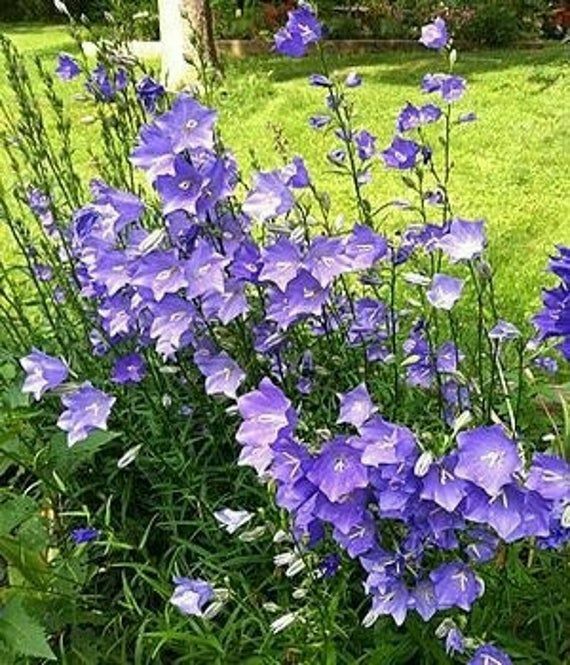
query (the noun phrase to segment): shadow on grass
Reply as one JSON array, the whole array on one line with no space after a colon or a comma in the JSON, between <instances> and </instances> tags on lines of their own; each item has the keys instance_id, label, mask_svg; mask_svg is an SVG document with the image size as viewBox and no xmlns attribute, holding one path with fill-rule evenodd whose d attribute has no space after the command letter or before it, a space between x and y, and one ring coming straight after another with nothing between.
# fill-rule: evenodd
<instances>
[{"instance_id":1,"label":"shadow on grass","mask_svg":"<svg viewBox=\"0 0 570 665\"><path fill-rule=\"evenodd\" d=\"M391 85L415 85L418 81L418 77L429 71L445 71L445 65L438 57L426 52L411 52L398 51L361 54L328 54L327 58L331 69L366 68L377 68L366 73L367 81ZM456 69L459 74L471 77L495 71L502 71L521 67L558 65L562 66L568 62L568 52L563 46L555 45L535 50L485 50L461 53ZM312 73L320 70L319 61L314 55L300 60L292 60L273 55L251 57L243 61L228 61L228 75L234 72L245 75L254 71L267 73L272 71L272 81L281 82L307 77ZM548 76L553 85L563 74ZM544 83L544 80L531 82Z\"/></svg>"}]
</instances>

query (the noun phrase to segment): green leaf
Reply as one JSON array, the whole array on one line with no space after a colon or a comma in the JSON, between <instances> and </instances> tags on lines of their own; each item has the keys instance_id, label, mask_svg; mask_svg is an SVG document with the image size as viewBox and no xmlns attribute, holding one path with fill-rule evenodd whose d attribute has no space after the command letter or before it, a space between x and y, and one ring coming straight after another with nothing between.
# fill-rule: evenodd
<instances>
[{"instance_id":1,"label":"green leaf","mask_svg":"<svg viewBox=\"0 0 570 665\"><path fill-rule=\"evenodd\" d=\"M65 471L69 472L80 465L90 461L97 452L111 441L118 437L120 433L103 431L98 430L92 433L83 441L77 443L70 448L67 444L66 435L63 433L58 433L51 438L50 445L50 462L54 466L61 472Z\"/></svg>"},{"instance_id":2,"label":"green leaf","mask_svg":"<svg viewBox=\"0 0 570 665\"><path fill-rule=\"evenodd\" d=\"M10 573L12 568L16 569L21 575L26 580L37 589L43 589L48 585L50 569L42 553L32 550L24 545L19 539L8 536L0 536L0 555L7 561Z\"/></svg>"},{"instance_id":3,"label":"green leaf","mask_svg":"<svg viewBox=\"0 0 570 665\"><path fill-rule=\"evenodd\" d=\"M8 650L18 655L56 660L55 656L49 645L42 626L36 619L29 615L23 606L20 598L14 597L0 611L0 638Z\"/></svg>"},{"instance_id":4,"label":"green leaf","mask_svg":"<svg viewBox=\"0 0 570 665\"><path fill-rule=\"evenodd\" d=\"M23 495L9 495L5 497L0 496L0 535L8 535L16 528L33 515L38 509L36 502L30 497Z\"/></svg>"}]
</instances>

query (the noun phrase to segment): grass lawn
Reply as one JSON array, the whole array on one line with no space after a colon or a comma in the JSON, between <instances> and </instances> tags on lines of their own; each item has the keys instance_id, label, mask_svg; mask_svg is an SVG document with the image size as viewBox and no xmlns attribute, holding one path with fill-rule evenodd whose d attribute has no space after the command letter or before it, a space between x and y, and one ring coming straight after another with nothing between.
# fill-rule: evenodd
<instances>
[{"instance_id":1,"label":"grass lawn","mask_svg":"<svg viewBox=\"0 0 570 665\"><path fill-rule=\"evenodd\" d=\"M557 45L534 51L488 51L460 54L455 71L468 79L469 92L458 108L462 111L475 110L479 120L458 130L453 149L454 170L452 189L455 210L465 218L484 217L488 222L492 259L498 275L499 292L506 301L508 314L529 314L536 306L545 265L554 243L570 244L570 125L568 118L570 99L568 47ZM352 221L348 182L329 174L325 154L333 145L332 137L309 130L307 116L322 109L322 91L307 86L306 76L317 69L314 60L293 61L268 56L228 63L225 89L218 94L222 130L226 144L234 150L246 174L250 171L251 148L265 169L279 165L271 125L281 127L292 152L304 155L319 188L331 192L335 212L345 214L347 223ZM364 86L354 92L360 125L376 134L381 149L390 142L398 109L407 101L421 101L418 85L423 73L439 69L438 55L421 52L331 57L333 69L344 73L355 67L364 77ZM63 27L0 26L26 54L53 58L58 51L73 48ZM368 194L375 204L406 194L398 175L386 171L379 162ZM78 126L77 158L85 164L86 177L95 175L89 164L87 147L91 139L90 130L78 120L88 112L81 103L71 101ZM396 212L382 221L383 228L392 230L414 219ZM79 90L76 83L60 89L70 97ZM10 94L0 75L0 97ZM6 166L0 154L0 177L6 177Z\"/></svg>"}]
</instances>

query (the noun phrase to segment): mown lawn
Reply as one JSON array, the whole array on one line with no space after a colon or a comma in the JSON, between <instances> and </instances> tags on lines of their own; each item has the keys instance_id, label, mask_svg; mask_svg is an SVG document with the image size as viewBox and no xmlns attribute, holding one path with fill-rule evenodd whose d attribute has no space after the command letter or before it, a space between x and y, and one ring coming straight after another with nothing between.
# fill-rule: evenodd
<instances>
[{"instance_id":1,"label":"mown lawn","mask_svg":"<svg viewBox=\"0 0 570 665\"><path fill-rule=\"evenodd\" d=\"M492 257L502 295L510 315L528 314L535 309L547 259L555 243L570 244L570 126L568 113L570 99L568 47L554 45L537 51L486 51L460 54L455 70L469 80L469 93L459 107L462 111L475 110L479 120L458 130L453 148L454 170L452 190L456 211L466 218L484 217L488 222ZM297 62L269 56L228 63L224 89L217 94L224 140L234 150L246 174L251 170L251 149L263 167L272 168L281 162L274 148L274 127L282 128L292 153L303 153L320 188L331 192L335 212L345 214L347 224L353 220L348 183L330 174L325 157L334 139L308 129L307 116L322 109L322 92L307 85L306 77L318 67L312 58ZM407 101L421 100L417 85L425 72L436 71L440 64L436 54L417 52L332 57L333 68L342 73L356 67L364 77L364 86L355 92L360 124L377 135L379 148L389 143L398 109ZM0 26L30 58L34 55L52 59L59 50L69 50L74 46L62 27ZM369 198L378 203L406 194L398 177L377 164ZM90 128L80 122L90 109L71 99L77 124L77 158L84 166L87 178L95 174L88 160L88 147L93 138ZM413 218L394 213L381 222L386 229L394 229ZM61 88L62 93L70 97L79 91L77 84ZM10 96L0 73L0 97ZM0 178L10 178L0 155Z\"/></svg>"}]
</instances>

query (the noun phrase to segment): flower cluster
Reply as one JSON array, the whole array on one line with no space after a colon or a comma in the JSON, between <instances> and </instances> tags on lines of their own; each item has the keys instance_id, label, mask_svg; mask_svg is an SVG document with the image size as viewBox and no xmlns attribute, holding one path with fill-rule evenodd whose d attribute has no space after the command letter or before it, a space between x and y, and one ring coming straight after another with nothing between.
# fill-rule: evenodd
<instances>
[{"instance_id":1,"label":"flower cluster","mask_svg":"<svg viewBox=\"0 0 570 665\"><path fill-rule=\"evenodd\" d=\"M493 558L501 545L533 537L541 547L559 547L569 540L570 468L565 461L543 449L528 455L505 365L511 348L519 350L519 394L526 361L523 332L499 317L485 252L487 240L484 222L451 215L448 159L440 168L433 134L444 125L444 137L474 115L456 116L452 106L462 98L467 83L450 72L429 74L420 83L423 93L439 95L442 103L406 104L396 118L396 133L388 147L379 152L374 134L356 125L349 94L363 82L354 71L341 82L327 71L309 77L310 86L325 93L326 112L310 117L310 126L331 134L337 142L326 158L339 177L349 177L354 187L357 221L343 233L329 218L330 206L299 156L291 156L281 168L255 173L244 197L237 162L224 146L217 128L217 112L188 93L180 93L164 111L164 88L147 76L136 85L136 93L149 121L141 128L129 159L148 179L148 199L94 180L91 201L76 211L61 237L55 233L50 198L35 189L28 191L28 204L53 243L65 243L79 296L89 303L91 353L104 360L110 385L129 387L151 380L156 365L168 365L178 390L188 389L190 371L202 377L205 394L234 401L242 420L236 435L240 448L239 465L250 466L275 488L275 503L290 514L292 535L301 548L336 545L321 567L323 577L335 574L342 553L360 564L372 605L366 625L387 614L401 625L410 611L426 620L452 607L468 611L485 590L477 567ZM20 362L27 375L23 389L39 400L47 391L57 391L65 408L57 423L72 445L106 426L116 398L89 384L69 385L66 363L36 350ZM542 338L562 338L562 354L570 358L570 249L562 248L550 267L563 283L544 294L544 310L534 319ZM277 51L293 57L303 56L324 34L313 9L302 4L275 37ZM363 193L376 163L403 173L403 181L419 202L397 201L375 209ZM179 577L171 602L187 615L209 616L216 611L215 591L206 581ZM127 84L124 74L97 66L87 86L99 102L112 103ZM377 214L392 207L415 214L414 222L393 238L381 234ZM421 40L428 48L447 51L452 66L451 36L441 18L423 29ZM475 295L478 318L478 353L459 325L461 308ZM213 516L229 534L251 520L252 513L223 509ZM489 644L475 651L471 663L509 663L508 657ZM58 64L59 77L69 81L80 74L78 63L63 53ZM331 376L339 374L340 395L337 421L332 425ZM448 651L464 651L462 635L454 627L445 633ZM416 419L405 411L411 400L420 398L426 413ZM130 464L139 452L135 446L118 464Z\"/></svg>"},{"instance_id":2,"label":"flower cluster","mask_svg":"<svg viewBox=\"0 0 570 665\"><path fill-rule=\"evenodd\" d=\"M91 72L86 73L85 88L92 98L97 102L108 104L115 101L118 94L125 91L129 83L130 73L128 69L121 65L111 68L108 63L98 62ZM154 114L157 109L157 103L167 94L164 86L149 75L145 75L135 83L136 95L143 108L150 114ZM77 60L70 54L63 52L58 55L55 73L62 82L69 82L75 80L81 75L83 70Z\"/></svg>"},{"instance_id":3,"label":"flower cluster","mask_svg":"<svg viewBox=\"0 0 570 665\"><path fill-rule=\"evenodd\" d=\"M560 349L566 359L570 361L570 247L559 246L559 255L551 260L550 271L560 279L559 285L553 289L545 290L543 294L543 309L534 317L534 322L542 339L553 338L561 338Z\"/></svg>"},{"instance_id":4,"label":"flower cluster","mask_svg":"<svg viewBox=\"0 0 570 665\"><path fill-rule=\"evenodd\" d=\"M298 416L290 401L270 379L264 378L257 389L240 397L237 404L243 420L236 438L243 447L239 462L253 467L261 477L276 484L276 503L290 513L296 539L312 548L328 534L349 557L358 560L366 573L365 587L372 599L372 609L365 621L370 624L380 615L391 615L399 625L413 609L426 621L439 611L455 607L468 611L483 591L483 584L472 567L492 559L501 541L509 543L528 537L538 537L540 544L559 545L568 540L570 530L561 526L560 517L570 503L570 465L554 455L535 454L528 468L524 466L519 445L499 425L483 426L458 433L456 446L437 458L422 448L416 435L409 428L387 421L378 412L364 384L341 396L338 423L347 425L351 431L337 434L317 449L299 440L295 433Z\"/></svg>"}]
</instances>

